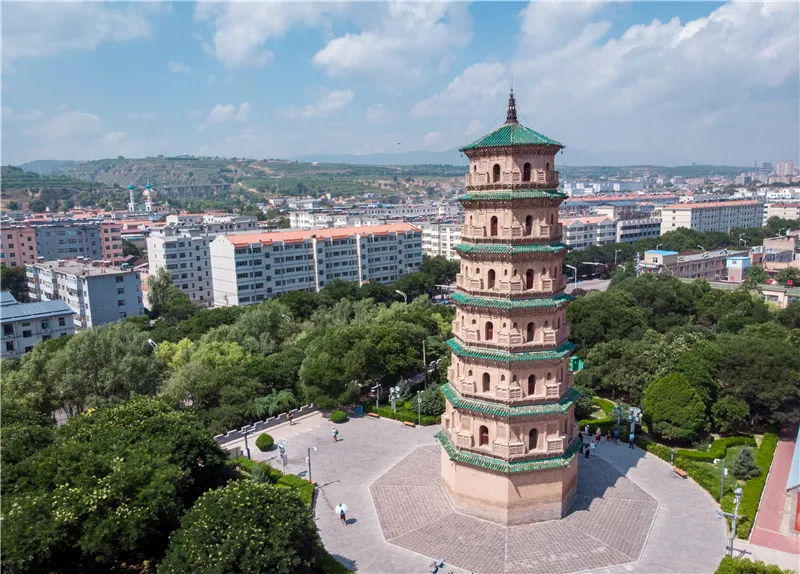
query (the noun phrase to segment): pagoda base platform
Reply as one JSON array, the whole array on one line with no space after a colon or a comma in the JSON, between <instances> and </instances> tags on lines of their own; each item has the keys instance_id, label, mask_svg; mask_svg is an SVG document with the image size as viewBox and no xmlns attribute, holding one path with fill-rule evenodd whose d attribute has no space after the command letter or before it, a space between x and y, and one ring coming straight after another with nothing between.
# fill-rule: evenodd
<instances>
[{"instance_id":1,"label":"pagoda base platform","mask_svg":"<svg viewBox=\"0 0 800 574\"><path fill-rule=\"evenodd\" d=\"M441 452L441 473L443 485L453 507L459 512L506 526L518 525L559 519L566 516L574 501L577 492L578 466L577 457L573 457L569 464L563 467L508 474L499 473L453 460L443 446Z\"/></svg>"}]
</instances>

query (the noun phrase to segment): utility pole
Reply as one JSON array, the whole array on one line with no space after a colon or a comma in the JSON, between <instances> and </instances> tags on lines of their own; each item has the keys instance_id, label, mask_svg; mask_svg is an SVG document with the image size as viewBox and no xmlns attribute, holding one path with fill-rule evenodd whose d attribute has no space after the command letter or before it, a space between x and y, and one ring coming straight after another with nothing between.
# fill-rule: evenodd
<instances>
[{"instance_id":1,"label":"utility pole","mask_svg":"<svg viewBox=\"0 0 800 574\"><path fill-rule=\"evenodd\" d=\"M309 447L307 450L307 456L306 460L307 462L308 478L309 482L313 482L312 478L311 469L311 454L312 448L315 452L318 449L315 447Z\"/></svg>"},{"instance_id":2,"label":"utility pole","mask_svg":"<svg viewBox=\"0 0 800 574\"><path fill-rule=\"evenodd\" d=\"M427 387L427 375L428 365L426 359L426 341L424 338L422 341L423 369L424 369L424 386Z\"/></svg>"},{"instance_id":3,"label":"utility pole","mask_svg":"<svg viewBox=\"0 0 800 574\"><path fill-rule=\"evenodd\" d=\"M418 426L421 426L421 392L417 391L418 412Z\"/></svg>"},{"instance_id":4,"label":"utility pole","mask_svg":"<svg viewBox=\"0 0 800 574\"><path fill-rule=\"evenodd\" d=\"M718 512L718 517L727 517L732 519L732 523L729 549L729 555L732 559L734 548L734 542L736 535L737 520L742 517L738 513L741 497L743 492L741 488L737 487L734 491L734 513Z\"/></svg>"},{"instance_id":5,"label":"utility pole","mask_svg":"<svg viewBox=\"0 0 800 574\"><path fill-rule=\"evenodd\" d=\"M724 495L725 482L726 462L726 458L722 458L721 473L721 481L720 500L721 502Z\"/></svg>"}]
</instances>

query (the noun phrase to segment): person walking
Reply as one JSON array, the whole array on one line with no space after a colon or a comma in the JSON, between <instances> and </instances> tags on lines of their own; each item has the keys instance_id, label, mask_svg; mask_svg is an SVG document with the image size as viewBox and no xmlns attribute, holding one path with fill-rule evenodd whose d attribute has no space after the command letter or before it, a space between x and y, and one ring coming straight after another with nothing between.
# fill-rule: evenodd
<instances>
[{"instance_id":1,"label":"person walking","mask_svg":"<svg viewBox=\"0 0 800 574\"><path fill-rule=\"evenodd\" d=\"M583 453L584 449L583 433L579 431L578 436L578 437L580 441L579 453Z\"/></svg>"},{"instance_id":2,"label":"person walking","mask_svg":"<svg viewBox=\"0 0 800 574\"><path fill-rule=\"evenodd\" d=\"M293 415L290 411L287 415L287 418L289 422L289 425L292 426L293 424Z\"/></svg>"},{"instance_id":3,"label":"person walking","mask_svg":"<svg viewBox=\"0 0 800 574\"><path fill-rule=\"evenodd\" d=\"M614 443L615 445L618 444L618 441L620 433L619 428L616 428L614 431Z\"/></svg>"},{"instance_id":4,"label":"person walking","mask_svg":"<svg viewBox=\"0 0 800 574\"><path fill-rule=\"evenodd\" d=\"M588 461L590 454L590 446L592 445L587 445L585 446L584 455L585 459L587 459Z\"/></svg>"},{"instance_id":5,"label":"person walking","mask_svg":"<svg viewBox=\"0 0 800 574\"><path fill-rule=\"evenodd\" d=\"M587 424L584 429L584 434L588 436L590 434L589 430L590 431L589 425Z\"/></svg>"},{"instance_id":6,"label":"person walking","mask_svg":"<svg viewBox=\"0 0 800 574\"><path fill-rule=\"evenodd\" d=\"M336 512L339 516L342 523L346 526L347 524L347 519L346 514L347 508L346 504L343 503L336 506L335 509Z\"/></svg>"},{"instance_id":7,"label":"person walking","mask_svg":"<svg viewBox=\"0 0 800 574\"><path fill-rule=\"evenodd\" d=\"M332 434L333 440L334 442L338 442L338 435L339 433L337 428L336 430L335 426L332 430Z\"/></svg>"},{"instance_id":8,"label":"person walking","mask_svg":"<svg viewBox=\"0 0 800 574\"><path fill-rule=\"evenodd\" d=\"M612 438L612 433L610 429L608 429L606 435L606 440L607 442L611 442Z\"/></svg>"},{"instance_id":9,"label":"person walking","mask_svg":"<svg viewBox=\"0 0 800 574\"><path fill-rule=\"evenodd\" d=\"M632 449L634 448L635 435L632 431L629 435L629 448Z\"/></svg>"},{"instance_id":10,"label":"person walking","mask_svg":"<svg viewBox=\"0 0 800 574\"><path fill-rule=\"evenodd\" d=\"M595 437L595 441L599 444L602 438L602 435L600 427L598 426L596 430Z\"/></svg>"},{"instance_id":11,"label":"person walking","mask_svg":"<svg viewBox=\"0 0 800 574\"><path fill-rule=\"evenodd\" d=\"M590 451L593 455L596 447L596 442L594 441L592 441L589 446L590 447Z\"/></svg>"}]
</instances>

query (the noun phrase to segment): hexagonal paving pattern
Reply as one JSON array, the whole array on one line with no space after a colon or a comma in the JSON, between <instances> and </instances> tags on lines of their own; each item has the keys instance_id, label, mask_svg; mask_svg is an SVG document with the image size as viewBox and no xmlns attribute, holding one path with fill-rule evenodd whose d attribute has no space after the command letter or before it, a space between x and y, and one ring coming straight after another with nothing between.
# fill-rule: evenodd
<instances>
[{"instance_id":1,"label":"hexagonal paving pattern","mask_svg":"<svg viewBox=\"0 0 800 574\"><path fill-rule=\"evenodd\" d=\"M449 564L477 573L507 574L568 573L604 568L638 561L658 509L657 501L599 457L579 460L578 493L569 514L560 520L525 525L506 527L459 513L452 506L440 479L440 446L426 445L416 449L374 482L370 488L384 536L388 542L426 556L444 557Z\"/></svg>"}]
</instances>

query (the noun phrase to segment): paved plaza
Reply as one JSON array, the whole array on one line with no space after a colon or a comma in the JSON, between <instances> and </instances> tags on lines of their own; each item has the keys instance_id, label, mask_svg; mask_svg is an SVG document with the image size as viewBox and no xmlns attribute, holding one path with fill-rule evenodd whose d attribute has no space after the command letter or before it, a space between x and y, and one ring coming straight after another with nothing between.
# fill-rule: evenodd
<instances>
[{"instance_id":1,"label":"paved plaza","mask_svg":"<svg viewBox=\"0 0 800 574\"><path fill-rule=\"evenodd\" d=\"M300 418L294 426L282 425L270 430L276 440L284 439L288 457L287 472L307 476L306 450L312 446L312 477L319 485L314 515L326 549L344 564L357 572L397 574L429 572L432 559L445 558L446 566L441 573L546 573L594 571L612 574L635 573L712 573L726 550L726 523L716 517L717 506L711 497L692 481L679 478L665 462L638 449L604 443L597 448L595 457L579 462L578 495L569 515L561 521L506 527L454 512L441 485L439 447L434 435L441 427L410 428L388 419L354 418L338 426L340 442L333 443L331 431L334 425L317 413ZM261 453L251 446L252 456L281 468L275 451ZM332 509L341 502L349 507L347 526L342 525Z\"/></svg>"}]
</instances>

